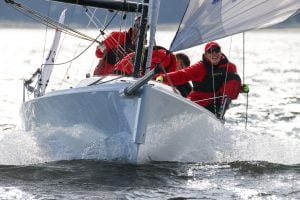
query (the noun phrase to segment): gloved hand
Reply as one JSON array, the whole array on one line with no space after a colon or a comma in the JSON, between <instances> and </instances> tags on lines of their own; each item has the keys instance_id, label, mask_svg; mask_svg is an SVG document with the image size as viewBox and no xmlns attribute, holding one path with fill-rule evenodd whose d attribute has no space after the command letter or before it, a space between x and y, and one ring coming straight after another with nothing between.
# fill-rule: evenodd
<instances>
[{"instance_id":1,"label":"gloved hand","mask_svg":"<svg viewBox=\"0 0 300 200\"><path fill-rule=\"evenodd\" d=\"M241 88L241 92L244 93L249 93L250 89L249 90L249 85L247 84L242 84Z\"/></svg>"},{"instance_id":2,"label":"gloved hand","mask_svg":"<svg viewBox=\"0 0 300 200\"><path fill-rule=\"evenodd\" d=\"M163 76L159 75L161 76L156 77L156 81L159 82L163 82Z\"/></svg>"}]
</instances>

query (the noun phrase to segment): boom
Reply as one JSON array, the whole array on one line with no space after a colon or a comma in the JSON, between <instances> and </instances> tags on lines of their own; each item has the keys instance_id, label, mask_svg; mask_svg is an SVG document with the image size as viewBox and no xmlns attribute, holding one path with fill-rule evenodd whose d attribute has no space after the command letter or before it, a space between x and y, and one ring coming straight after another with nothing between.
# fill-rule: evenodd
<instances>
[{"instance_id":1,"label":"boom","mask_svg":"<svg viewBox=\"0 0 300 200\"><path fill-rule=\"evenodd\" d=\"M130 12L141 12L142 10L142 5L139 3L127 1L122 2L118 1L106 0L51 0L54 1L68 3L94 7L107 9L110 10L114 10Z\"/></svg>"}]
</instances>

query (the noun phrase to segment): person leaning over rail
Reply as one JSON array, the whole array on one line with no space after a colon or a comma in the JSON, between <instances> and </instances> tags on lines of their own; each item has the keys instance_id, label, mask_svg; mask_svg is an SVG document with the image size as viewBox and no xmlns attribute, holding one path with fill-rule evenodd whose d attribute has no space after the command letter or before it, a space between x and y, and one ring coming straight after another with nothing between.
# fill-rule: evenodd
<instances>
[{"instance_id":1,"label":"person leaning over rail","mask_svg":"<svg viewBox=\"0 0 300 200\"><path fill-rule=\"evenodd\" d=\"M182 53L178 53L175 55L177 60L176 61L176 71L183 69L189 66L190 66L190 60L188 56L186 54ZM183 97L187 97L190 92L192 89L192 88L189 82L187 82L185 83L180 85L176 85L176 88L180 93Z\"/></svg>"},{"instance_id":2,"label":"person leaning over rail","mask_svg":"<svg viewBox=\"0 0 300 200\"><path fill-rule=\"evenodd\" d=\"M150 67L150 71L158 66L162 67L162 70L160 67L156 72L158 73L152 78L154 79L158 76L164 73L173 72L176 70L176 59L175 55L163 47L159 46L154 46L153 49L151 62ZM118 74L127 76L131 76L133 72L133 67L135 52L132 52L126 56L114 66L114 74ZM146 64L146 60L144 60L142 64L142 69L140 75L142 76L144 75L146 70L145 68ZM148 49L147 47L144 54L145 55L147 55Z\"/></svg>"},{"instance_id":3,"label":"person leaning over rail","mask_svg":"<svg viewBox=\"0 0 300 200\"><path fill-rule=\"evenodd\" d=\"M202 60L184 69L174 72L158 76L156 80L167 84L171 84L170 81L175 85L179 85L192 81L193 85L192 90L189 94L187 98L204 107L216 115L218 118L223 119L225 112L230 104L231 100L237 99L241 89L241 81L240 77L237 73L236 66L228 60L226 56L221 52L221 48L219 44L215 42L210 42L205 45L204 52L202 56Z\"/></svg>"},{"instance_id":4,"label":"person leaning over rail","mask_svg":"<svg viewBox=\"0 0 300 200\"><path fill-rule=\"evenodd\" d=\"M140 20L142 18L138 17L135 21L134 25L126 32L113 32L107 36L108 37L104 40L97 46L95 54L96 54L96 57L100 58L99 62L95 69L94 70L94 76L104 75L111 74L113 71L113 66L120 60L129 53L134 52L136 47L135 45L138 35Z\"/></svg>"}]
</instances>

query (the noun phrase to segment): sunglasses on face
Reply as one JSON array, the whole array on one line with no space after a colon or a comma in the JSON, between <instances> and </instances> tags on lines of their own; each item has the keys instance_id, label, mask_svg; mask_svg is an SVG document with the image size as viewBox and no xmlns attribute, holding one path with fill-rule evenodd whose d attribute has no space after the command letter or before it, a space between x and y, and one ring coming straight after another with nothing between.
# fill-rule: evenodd
<instances>
[{"instance_id":1,"label":"sunglasses on face","mask_svg":"<svg viewBox=\"0 0 300 200\"><path fill-rule=\"evenodd\" d=\"M209 54L210 54L214 52L215 53L220 53L221 51L221 49L219 48L212 48L210 49L209 49L205 52Z\"/></svg>"}]
</instances>

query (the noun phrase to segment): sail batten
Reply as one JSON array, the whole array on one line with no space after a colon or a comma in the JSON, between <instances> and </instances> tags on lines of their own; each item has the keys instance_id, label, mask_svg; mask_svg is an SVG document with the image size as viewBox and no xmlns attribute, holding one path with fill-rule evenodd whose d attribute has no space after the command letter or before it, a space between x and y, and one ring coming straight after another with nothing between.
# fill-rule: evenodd
<instances>
[{"instance_id":1,"label":"sail batten","mask_svg":"<svg viewBox=\"0 0 300 200\"><path fill-rule=\"evenodd\" d=\"M212 0L208 1L202 0L190 0L187 10L180 26L170 48L171 51L176 51L185 49L205 43L205 42L222 38L235 34L255 29L264 28L281 22L293 15L300 9L300 0L263 0L265 1L257 0L250 1L242 0Z\"/></svg>"}]
</instances>

